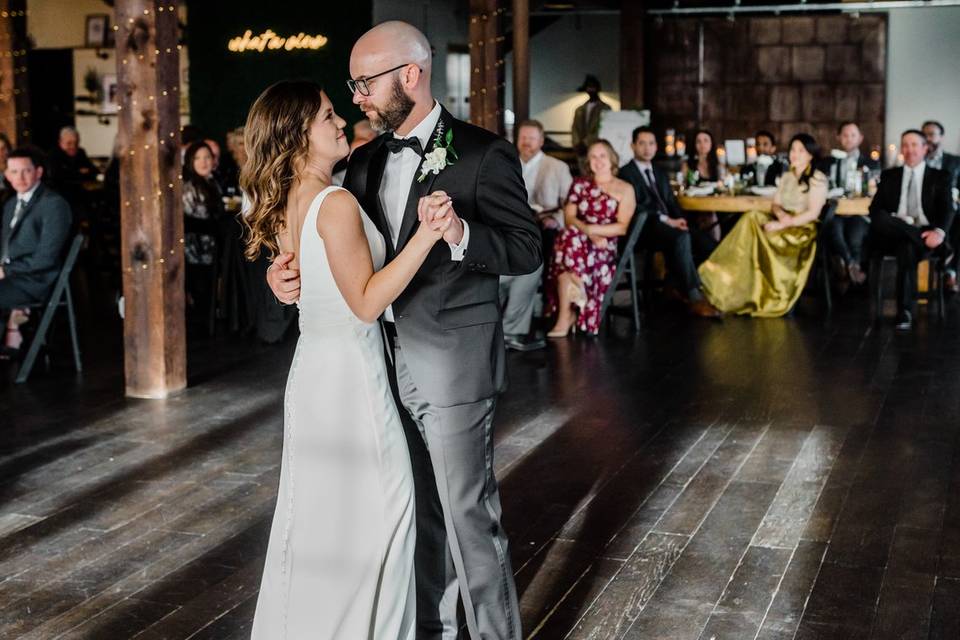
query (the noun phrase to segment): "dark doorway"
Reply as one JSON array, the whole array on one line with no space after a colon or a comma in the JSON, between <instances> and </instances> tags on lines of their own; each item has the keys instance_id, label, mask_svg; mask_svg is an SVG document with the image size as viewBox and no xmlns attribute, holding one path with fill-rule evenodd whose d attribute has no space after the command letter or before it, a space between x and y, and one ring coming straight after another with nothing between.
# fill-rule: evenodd
<instances>
[{"instance_id":1,"label":"dark doorway","mask_svg":"<svg viewBox=\"0 0 960 640\"><path fill-rule=\"evenodd\" d=\"M30 127L30 141L45 150L50 150L56 145L60 127L75 124L73 74L73 49L40 49L28 51L29 90L31 118Z\"/></svg>"}]
</instances>

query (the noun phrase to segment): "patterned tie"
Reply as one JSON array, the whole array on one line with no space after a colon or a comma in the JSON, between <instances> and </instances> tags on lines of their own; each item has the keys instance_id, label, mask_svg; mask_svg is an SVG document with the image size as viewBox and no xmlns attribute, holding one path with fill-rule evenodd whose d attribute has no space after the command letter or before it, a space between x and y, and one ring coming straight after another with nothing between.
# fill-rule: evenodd
<instances>
[{"instance_id":1,"label":"patterned tie","mask_svg":"<svg viewBox=\"0 0 960 640\"><path fill-rule=\"evenodd\" d=\"M652 192L656 200L659 212L663 215L669 215L668 210L664 201L659 192L652 170L648 168L643 172L645 172L648 189Z\"/></svg>"},{"instance_id":2,"label":"patterned tie","mask_svg":"<svg viewBox=\"0 0 960 640\"><path fill-rule=\"evenodd\" d=\"M906 216L911 219L911 224L915 224L919 221L920 215L918 204L916 179L916 175L913 169L908 169L910 176L907 189Z\"/></svg>"},{"instance_id":3,"label":"patterned tie","mask_svg":"<svg viewBox=\"0 0 960 640\"><path fill-rule=\"evenodd\" d=\"M24 200L18 197L17 202L11 222L10 227L6 229L0 229L2 233L2 238L0 238L0 264L6 264L9 259L9 249L10 237L14 229L25 206Z\"/></svg>"}]
</instances>

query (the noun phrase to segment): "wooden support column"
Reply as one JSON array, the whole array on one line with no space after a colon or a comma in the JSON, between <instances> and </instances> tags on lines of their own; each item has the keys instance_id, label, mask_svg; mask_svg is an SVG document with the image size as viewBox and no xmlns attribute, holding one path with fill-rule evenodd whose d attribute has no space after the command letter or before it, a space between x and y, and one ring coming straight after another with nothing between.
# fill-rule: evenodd
<instances>
[{"instance_id":1,"label":"wooden support column","mask_svg":"<svg viewBox=\"0 0 960 640\"><path fill-rule=\"evenodd\" d=\"M638 109L644 107L645 57L645 2L641 0L632 0L621 4L620 67L620 88L622 109Z\"/></svg>"},{"instance_id":2,"label":"wooden support column","mask_svg":"<svg viewBox=\"0 0 960 640\"><path fill-rule=\"evenodd\" d=\"M503 48L502 9L498 8L499 0L470 0L469 44L471 65L470 98L470 122L503 136L504 130L503 108L504 104L504 68L502 52Z\"/></svg>"},{"instance_id":3,"label":"wooden support column","mask_svg":"<svg viewBox=\"0 0 960 640\"><path fill-rule=\"evenodd\" d=\"M30 142L30 110L28 90L26 4L26 0L0 0L0 132L7 134L16 147Z\"/></svg>"},{"instance_id":4,"label":"wooden support column","mask_svg":"<svg viewBox=\"0 0 960 640\"><path fill-rule=\"evenodd\" d=\"M515 126L530 118L530 72L529 37L530 19L529 0L513 0L513 65L512 69L513 87L513 109L515 116ZM516 127L513 134L516 141Z\"/></svg>"},{"instance_id":5,"label":"wooden support column","mask_svg":"<svg viewBox=\"0 0 960 640\"><path fill-rule=\"evenodd\" d=\"M115 12L118 79L120 101L119 124L123 288L125 300L124 340L126 392L130 397L161 398L186 387L186 360L184 298L183 220L181 197L181 162L179 150L179 63L177 0L117 0Z\"/></svg>"}]
</instances>

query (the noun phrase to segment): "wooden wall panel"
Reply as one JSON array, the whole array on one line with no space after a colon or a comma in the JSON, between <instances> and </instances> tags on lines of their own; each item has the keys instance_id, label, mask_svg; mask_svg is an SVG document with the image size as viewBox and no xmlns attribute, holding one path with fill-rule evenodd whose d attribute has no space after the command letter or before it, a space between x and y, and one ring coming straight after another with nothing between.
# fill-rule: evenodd
<instances>
[{"instance_id":1,"label":"wooden wall panel","mask_svg":"<svg viewBox=\"0 0 960 640\"><path fill-rule=\"evenodd\" d=\"M886 17L878 14L860 17L827 15L739 18L732 22L722 18L668 18L647 28L646 97L644 106L651 109L653 125L660 132L670 127L688 134L701 125L713 131L717 139L750 137L760 128L772 130L782 141L800 131L812 132L826 149L835 146L835 129L842 120L858 121L865 136L865 148L883 143L885 108L886 44Z\"/></svg>"}]
</instances>

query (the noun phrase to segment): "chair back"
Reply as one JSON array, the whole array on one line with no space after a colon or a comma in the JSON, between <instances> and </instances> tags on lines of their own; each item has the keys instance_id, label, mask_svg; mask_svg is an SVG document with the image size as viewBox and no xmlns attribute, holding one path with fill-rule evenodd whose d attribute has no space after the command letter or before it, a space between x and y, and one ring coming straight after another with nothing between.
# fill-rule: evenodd
<instances>
[{"instance_id":1,"label":"chair back","mask_svg":"<svg viewBox=\"0 0 960 640\"><path fill-rule=\"evenodd\" d=\"M822 228L823 227L831 223L836 214L838 203L837 199L831 198L826 201L821 211L819 218L819 222Z\"/></svg>"}]
</instances>

